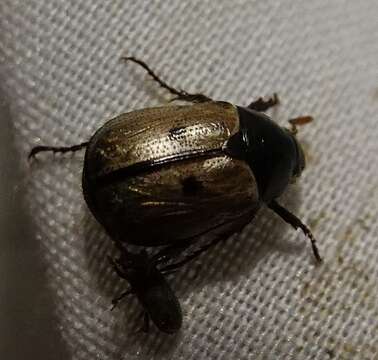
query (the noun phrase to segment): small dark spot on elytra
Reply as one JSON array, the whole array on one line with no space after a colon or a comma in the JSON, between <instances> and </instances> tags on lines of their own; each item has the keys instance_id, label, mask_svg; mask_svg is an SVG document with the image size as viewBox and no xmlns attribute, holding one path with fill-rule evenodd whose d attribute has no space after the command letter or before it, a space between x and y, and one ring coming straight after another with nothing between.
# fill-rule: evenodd
<instances>
[{"instance_id":1,"label":"small dark spot on elytra","mask_svg":"<svg viewBox=\"0 0 378 360\"><path fill-rule=\"evenodd\" d=\"M182 190L184 195L195 195L199 193L203 188L203 184L194 176L190 176L182 180Z\"/></svg>"},{"instance_id":2,"label":"small dark spot on elytra","mask_svg":"<svg viewBox=\"0 0 378 360\"><path fill-rule=\"evenodd\" d=\"M175 137L180 135L184 133L186 128L185 126L180 126L182 127L175 127L170 129L169 131L169 135L174 138Z\"/></svg>"}]
</instances>

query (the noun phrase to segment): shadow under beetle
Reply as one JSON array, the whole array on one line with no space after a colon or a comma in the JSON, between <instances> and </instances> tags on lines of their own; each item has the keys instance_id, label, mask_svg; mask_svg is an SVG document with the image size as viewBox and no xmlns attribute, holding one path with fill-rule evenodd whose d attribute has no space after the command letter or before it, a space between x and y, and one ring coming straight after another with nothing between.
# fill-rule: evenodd
<instances>
[{"instance_id":1,"label":"shadow under beetle","mask_svg":"<svg viewBox=\"0 0 378 360\"><path fill-rule=\"evenodd\" d=\"M291 130L279 127L263 112L279 103L276 95L266 101L261 98L245 107L237 106L227 102L215 101L202 94L193 94L171 87L162 80L142 61L133 57L124 57L124 61L130 61L142 66L156 82L175 96L173 100L179 100L193 103L189 105L175 105L144 109L122 114L105 123L87 142L68 147L37 146L28 154L30 158L43 151L66 153L86 148L82 180L84 198L93 215L116 243L153 247L166 246L150 259L146 253L132 254L125 250L119 261L113 263L119 275L127 279L142 304L160 330L165 330L151 313L152 306L157 306L152 310L162 310L161 316L170 317L165 307L175 297L157 266L175 257L195 242L201 235L213 233L221 229L221 235L178 263L166 266L166 271L176 269L244 227L264 204L296 229L300 228L310 240L316 261L321 261L312 232L298 218L283 207L276 200L285 190L289 183L299 176L305 167L304 153L296 137L296 126L311 121L310 116L290 120ZM142 286L149 286L153 283L158 284L163 290L157 305L150 305L148 288L143 291L138 290L140 277L146 280ZM173 301L177 320L172 329L178 330L181 324L181 312L177 301Z\"/></svg>"}]
</instances>

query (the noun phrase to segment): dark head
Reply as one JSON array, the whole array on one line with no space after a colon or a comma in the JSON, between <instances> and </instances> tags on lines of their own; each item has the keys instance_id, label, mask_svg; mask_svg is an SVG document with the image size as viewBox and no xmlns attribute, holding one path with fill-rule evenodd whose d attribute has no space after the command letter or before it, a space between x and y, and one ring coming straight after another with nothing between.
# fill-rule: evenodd
<instances>
[{"instance_id":1,"label":"dark head","mask_svg":"<svg viewBox=\"0 0 378 360\"><path fill-rule=\"evenodd\" d=\"M238 111L240 124L240 131L231 138L227 145L227 150L231 156L235 156L243 159L248 162L255 176L259 190L260 197L263 202L268 203L283 193L288 184L296 178L300 176L305 166L305 159L303 151L294 134L289 130L282 128L275 123L267 116L260 112L246 108L238 107Z\"/></svg>"}]
</instances>

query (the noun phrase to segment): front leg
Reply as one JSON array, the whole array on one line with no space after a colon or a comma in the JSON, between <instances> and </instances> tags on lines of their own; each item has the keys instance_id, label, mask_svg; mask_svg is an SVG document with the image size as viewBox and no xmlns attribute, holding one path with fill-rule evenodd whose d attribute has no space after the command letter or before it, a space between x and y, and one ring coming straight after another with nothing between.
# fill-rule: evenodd
<instances>
[{"instance_id":1,"label":"front leg","mask_svg":"<svg viewBox=\"0 0 378 360\"><path fill-rule=\"evenodd\" d=\"M255 101L254 101L247 106L247 108L254 110L263 112L274 106L279 104L280 102L277 94L275 92L272 97L265 100L262 98L261 97Z\"/></svg>"}]
</instances>

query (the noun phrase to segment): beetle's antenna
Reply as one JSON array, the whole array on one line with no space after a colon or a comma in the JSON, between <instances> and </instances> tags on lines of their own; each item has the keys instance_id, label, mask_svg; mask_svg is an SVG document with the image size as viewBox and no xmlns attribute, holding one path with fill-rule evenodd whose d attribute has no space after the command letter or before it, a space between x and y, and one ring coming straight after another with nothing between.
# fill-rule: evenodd
<instances>
[{"instance_id":1,"label":"beetle's antenna","mask_svg":"<svg viewBox=\"0 0 378 360\"><path fill-rule=\"evenodd\" d=\"M323 260L320 256L318 249L316 245L316 240L313 235L310 229L306 225L302 223L300 219L286 209L280 205L277 201L274 200L267 206L272 210L284 220L284 221L288 223L296 229L300 228L309 239L310 239L313 252L316 259L320 264Z\"/></svg>"},{"instance_id":2,"label":"beetle's antenna","mask_svg":"<svg viewBox=\"0 0 378 360\"><path fill-rule=\"evenodd\" d=\"M290 130L294 135L297 134L298 131L297 126L301 126L309 123L313 121L313 117L309 116L303 116L301 117L290 119L287 121L289 122L291 126Z\"/></svg>"}]
</instances>

